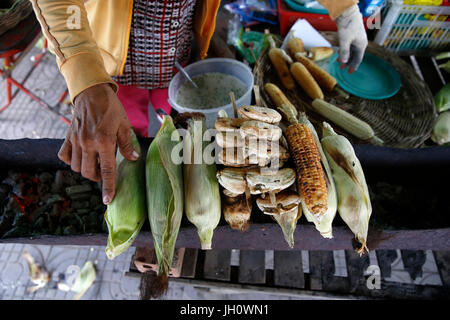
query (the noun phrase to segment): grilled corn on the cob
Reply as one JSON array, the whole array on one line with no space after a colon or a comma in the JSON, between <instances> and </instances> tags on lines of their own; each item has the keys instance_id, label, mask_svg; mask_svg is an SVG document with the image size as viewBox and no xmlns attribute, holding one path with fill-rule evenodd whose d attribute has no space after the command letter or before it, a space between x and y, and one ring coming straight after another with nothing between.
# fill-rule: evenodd
<instances>
[{"instance_id":1,"label":"grilled corn on the cob","mask_svg":"<svg viewBox=\"0 0 450 320\"><path fill-rule=\"evenodd\" d=\"M109 233L106 250L105 251L108 258L113 259L131 246L145 221L146 217L145 173L145 163L143 157L139 157L137 161L130 161L124 158L121 153L117 150L116 161L116 195L112 202L108 205L105 214L105 220L108 227ZM140 145L132 129L131 128L131 139L134 149L141 155Z\"/></svg>"},{"instance_id":2,"label":"grilled corn on the cob","mask_svg":"<svg viewBox=\"0 0 450 320\"><path fill-rule=\"evenodd\" d=\"M289 144L290 154L295 164L297 171L297 178L300 193L305 202L306 206L311 213L315 215L322 215L328 210L328 201L327 188L324 174L318 149L314 135L312 131L302 119L307 116L300 114L300 123L291 124L286 131L286 136Z\"/></svg>"},{"instance_id":3,"label":"grilled corn on the cob","mask_svg":"<svg viewBox=\"0 0 450 320\"><path fill-rule=\"evenodd\" d=\"M337 212L337 197L336 188L334 180L331 169L325 154L322 147L320 140L314 127L311 122L305 119L306 124L311 130L314 136L324 170L325 177L327 189L328 204L328 208L325 213L321 216L313 215L308 209L304 200L302 200L302 206L304 214L308 221L314 223L316 228L324 238L333 238L332 229L332 224Z\"/></svg>"},{"instance_id":4,"label":"grilled corn on the cob","mask_svg":"<svg viewBox=\"0 0 450 320\"><path fill-rule=\"evenodd\" d=\"M323 129L322 145L332 170L337 192L338 202L338 211L341 217L349 227L354 234L357 240L361 243L361 247L358 251L361 255L366 249L368 252L367 244L367 236L370 216L372 211L371 203L367 185L361 165L350 142L344 136L338 135L334 132L330 125L324 122Z\"/></svg>"}]
</instances>

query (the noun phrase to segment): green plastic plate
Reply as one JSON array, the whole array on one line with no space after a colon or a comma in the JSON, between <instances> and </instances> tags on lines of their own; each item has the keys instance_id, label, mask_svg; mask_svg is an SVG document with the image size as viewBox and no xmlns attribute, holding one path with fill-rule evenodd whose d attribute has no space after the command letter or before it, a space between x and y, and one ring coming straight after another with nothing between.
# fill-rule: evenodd
<instances>
[{"instance_id":1,"label":"green plastic plate","mask_svg":"<svg viewBox=\"0 0 450 320\"><path fill-rule=\"evenodd\" d=\"M357 71L352 74L348 74L348 68L341 70L340 67L340 63L336 61L339 55L336 52L331 59L329 68L330 72L336 79L340 87L349 93L364 99L377 100L386 99L395 95L401 89L401 77L394 67L384 60L376 56L369 53L365 54L364 58Z\"/></svg>"}]
</instances>

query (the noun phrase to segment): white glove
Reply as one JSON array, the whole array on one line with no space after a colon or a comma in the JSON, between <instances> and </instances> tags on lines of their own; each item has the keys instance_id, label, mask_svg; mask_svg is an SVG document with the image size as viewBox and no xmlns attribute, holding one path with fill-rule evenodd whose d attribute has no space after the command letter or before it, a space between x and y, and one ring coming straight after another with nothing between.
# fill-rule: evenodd
<instances>
[{"instance_id":1,"label":"white glove","mask_svg":"<svg viewBox=\"0 0 450 320\"><path fill-rule=\"evenodd\" d=\"M359 66L363 59L365 50L368 44L367 34L364 27L362 15L360 12L359 8L355 3L336 19L338 30L339 43L340 47L339 52L339 61L342 62L341 69L345 68L345 65L349 66L349 73L353 73Z\"/></svg>"}]
</instances>

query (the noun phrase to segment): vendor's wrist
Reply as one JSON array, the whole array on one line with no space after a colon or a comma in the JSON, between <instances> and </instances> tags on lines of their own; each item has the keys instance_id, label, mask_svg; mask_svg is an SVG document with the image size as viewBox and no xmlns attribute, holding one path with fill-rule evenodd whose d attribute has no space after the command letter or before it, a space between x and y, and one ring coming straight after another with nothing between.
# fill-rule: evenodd
<instances>
[{"instance_id":1,"label":"vendor's wrist","mask_svg":"<svg viewBox=\"0 0 450 320\"><path fill-rule=\"evenodd\" d=\"M99 83L87 88L82 91L75 97L74 102L74 106L76 107L79 101L82 100L91 95L107 95L113 93L114 93L114 89L110 83Z\"/></svg>"},{"instance_id":2,"label":"vendor's wrist","mask_svg":"<svg viewBox=\"0 0 450 320\"><path fill-rule=\"evenodd\" d=\"M348 8L336 19L337 23L339 23L339 21L348 19L350 17L356 14L361 14L359 8L357 4L353 4Z\"/></svg>"}]
</instances>

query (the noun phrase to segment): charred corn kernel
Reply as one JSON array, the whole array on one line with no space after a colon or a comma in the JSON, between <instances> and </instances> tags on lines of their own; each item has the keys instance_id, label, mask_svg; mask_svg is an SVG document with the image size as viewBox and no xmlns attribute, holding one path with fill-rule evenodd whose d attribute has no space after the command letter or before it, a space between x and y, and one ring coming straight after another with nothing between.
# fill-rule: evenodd
<instances>
[{"instance_id":1,"label":"charred corn kernel","mask_svg":"<svg viewBox=\"0 0 450 320\"><path fill-rule=\"evenodd\" d=\"M436 143L440 145L450 142L450 111L446 111L446 112L441 113L438 117L432 131L431 139Z\"/></svg>"},{"instance_id":2,"label":"charred corn kernel","mask_svg":"<svg viewBox=\"0 0 450 320\"><path fill-rule=\"evenodd\" d=\"M320 99L317 99L312 102L312 106L313 110L334 123L340 127L353 135L358 138L362 140L366 140L379 145L383 144L383 141L375 136L375 134L371 126L362 120L339 108L335 106Z\"/></svg>"},{"instance_id":3,"label":"charred corn kernel","mask_svg":"<svg viewBox=\"0 0 450 320\"><path fill-rule=\"evenodd\" d=\"M289 54L293 57L295 57L296 53L300 53L305 52L304 44L302 40L299 38L291 34L289 39L286 45L286 49L288 53Z\"/></svg>"},{"instance_id":4,"label":"charred corn kernel","mask_svg":"<svg viewBox=\"0 0 450 320\"><path fill-rule=\"evenodd\" d=\"M317 145L313 134L310 128L305 123L296 123L289 126L286 131L286 137L288 141L290 150L290 154L295 164L297 171L297 178L300 193L305 202L306 206L311 213L315 215L323 215L328 209L327 189L324 172L322 168L321 161Z\"/></svg>"},{"instance_id":5,"label":"charred corn kernel","mask_svg":"<svg viewBox=\"0 0 450 320\"><path fill-rule=\"evenodd\" d=\"M130 247L137 236L146 218L145 174L145 160L141 157L135 161L130 161L124 158L121 153L117 150L116 161L116 194L112 202L108 205L104 216L109 232L106 249L105 251L108 258L112 259L119 255ZM141 155L140 145L132 129L131 128L131 139L134 149Z\"/></svg>"},{"instance_id":6,"label":"charred corn kernel","mask_svg":"<svg viewBox=\"0 0 450 320\"><path fill-rule=\"evenodd\" d=\"M305 66L298 62L296 62L291 65L290 70L293 76L297 82L311 99L316 99L318 98L323 99L324 97L323 93L320 87L314 78Z\"/></svg>"},{"instance_id":7,"label":"charred corn kernel","mask_svg":"<svg viewBox=\"0 0 450 320\"><path fill-rule=\"evenodd\" d=\"M311 58L315 61L318 61L326 59L332 56L334 52L333 48L329 47L313 47L309 49L309 53L311 54Z\"/></svg>"},{"instance_id":8,"label":"charred corn kernel","mask_svg":"<svg viewBox=\"0 0 450 320\"><path fill-rule=\"evenodd\" d=\"M203 160L203 152L208 144L208 142L203 140L204 133L206 129L206 124L204 114L191 117L187 121L190 139L185 137L184 156L188 163L185 162L183 167L184 181L184 190L185 210L188 220L196 226L201 244L202 250L211 249L213 233L220 220L221 212L221 201L218 182L216 178L216 163L208 164ZM195 159L201 159L201 163L195 163Z\"/></svg>"},{"instance_id":9,"label":"charred corn kernel","mask_svg":"<svg viewBox=\"0 0 450 320\"><path fill-rule=\"evenodd\" d=\"M287 98L281 90L275 85L271 83L268 83L264 85L264 89L267 93L269 96L271 100L286 119L289 120L288 115L286 110L288 110L289 114L294 114L292 115L297 116L297 110Z\"/></svg>"},{"instance_id":10,"label":"charred corn kernel","mask_svg":"<svg viewBox=\"0 0 450 320\"><path fill-rule=\"evenodd\" d=\"M361 254L368 249L366 245L369 221L372 210L369 194L362 167L358 159L350 142L344 136L338 135L334 132L330 125L324 122L323 131L323 135L321 142L333 173L333 175L336 186L338 201L338 211L341 217L354 234L357 240L361 243L361 247L357 252Z\"/></svg>"},{"instance_id":11,"label":"charred corn kernel","mask_svg":"<svg viewBox=\"0 0 450 320\"><path fill-rule=\"evenodd\" d=\"M336 79L327 72L313 61L301 55L296 55L296 60L300 63L305 66L308 71L317 82L320 86L322 88L330 92L333 90L337 83ZM316 97L319 98L321 97Z\"/></svg>"},{"instance_id":12,"label":"charred corn kernel","mask_svg":"<svg viewBox=\"0 0 450 320\"><path fill-rule=\"evenodd\" d=\"M224 200L223 205L223 212L225 221L230 225L233 229L241 231L246 231L250 225L250 221L252 206L250 195L244 194L239 195L235 197L229 197L225 195L223 197Z\"/></svg>"},{"instance_id":13,"label":"charred corn kernel","mask_svg":"<svg viewBox=\"0 0 450 320\"><path fill-rule=\"evenodd\" d=\"M149 294L157 298L167 290L169 273L172 261L183 212L184 197L183 190L183 176L181 163L178 164L172 160L172 151L181 141L180 137L174 125L170 116L164 116L162 125L149 147L146 160L146 182L148 211L148 215L156 254L158 261L158 276L151 287L156 291Z\"/></svg>"}]
</instances>

